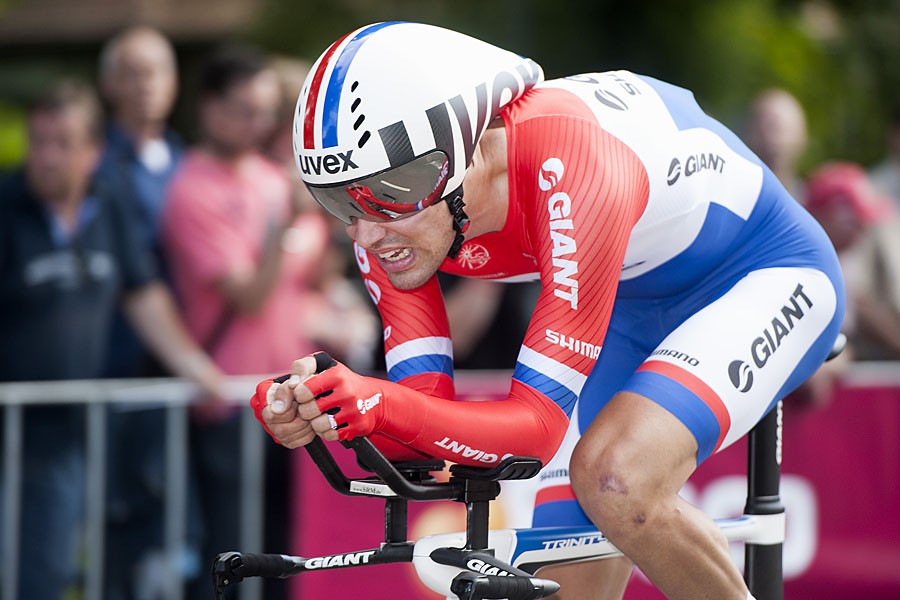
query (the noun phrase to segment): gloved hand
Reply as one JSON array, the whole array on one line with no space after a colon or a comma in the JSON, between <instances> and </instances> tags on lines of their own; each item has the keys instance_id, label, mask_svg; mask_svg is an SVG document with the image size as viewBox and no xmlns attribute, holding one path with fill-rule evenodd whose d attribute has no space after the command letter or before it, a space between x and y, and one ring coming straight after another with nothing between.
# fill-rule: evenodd
<instances>
[{"instance_id":1,"label":"gloved hand","mask_svg":"<svg viewBox=\"0 0 900 600\"><path fill-rule=\"evenodd\" d=\"M310 422L299 414L299 405L295 398L296 396L312 398L312 394L300 383L316 370L316 362L314 357L305 357L292 364L292 374L273 379L266 380L257 385L256 391L250 403L255 415L272 438L277 442L290 448L296 448L307 444L316 437Z\"/></svg>"},{"instance_id":2,"label":"gloved hand","mask_svg":"<svg viewBox=\"0 0 900 600\"><path fill-rule=\"evenodd\" d=\"M316 432L328 439L346 440L369 435L382 429L385 423L387 400L384 388L385 381L359 375L339 362L334 366L307 379L303 384L313 396L306 402L298 398L300 405L298 414L311 421ZM328 429L336 431L337 435L332 434Z\"/></svg>"}]
</instances>

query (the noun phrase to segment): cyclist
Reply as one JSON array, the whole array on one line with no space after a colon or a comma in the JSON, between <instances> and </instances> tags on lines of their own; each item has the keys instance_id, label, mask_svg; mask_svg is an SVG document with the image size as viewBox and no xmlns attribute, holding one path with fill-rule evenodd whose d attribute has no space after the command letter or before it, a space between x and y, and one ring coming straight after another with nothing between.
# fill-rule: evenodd
<instances>
[{"instance_id":1,"label":"cyclist","mask_svg":"<svg viewBox=\"0 0 900 600\"><path fill-rule=\"evenodd\" d=\"M753 153L726 128L702 112L689 91L625 71L587 74L546 82L535 62L458 33L418 23L381 23L355 30L332 44L317 61L299 96L293 144L300 174L319 203L346 224L365 283L382 316L389 381L361 376L340 365L315 375L315 356L295 361L288 383L262 382L252 403L271 435L290 448L306 444L317 434L329 440L368 436L395 460L429 456L486 467L510 454L539 456L547 465L534 514L534 525L594 523L671 598L745 599L751 596L729 557L726 542L711 520L676 495L697 464L745 434L781 398L815 371L836 338L843 316L844 288L836 256L824 233ZM508 281L539 277L543 288L516 363L508 398L495 402L453 402L451 342L435 272ZM621 594L631 564L606 567L616 574L600 591L600 567L587 563L554 571L567 598Z\"/></svg>"}]
</instances>

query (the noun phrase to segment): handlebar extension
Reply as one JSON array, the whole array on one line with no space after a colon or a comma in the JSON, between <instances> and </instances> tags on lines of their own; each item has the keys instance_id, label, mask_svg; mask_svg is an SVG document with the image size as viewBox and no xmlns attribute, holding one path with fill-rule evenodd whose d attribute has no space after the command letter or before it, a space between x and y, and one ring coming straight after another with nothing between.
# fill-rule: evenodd
<instances>
[{"instance_id":1,"label":"handlebar extension","mask_svg":"<svg viewBox=\"0 0 900 600\"><path fill-rule=\"evenodd\" d=\"M479 600L496 599L519 600L536 600L554 594L561 588L556 582L537 578L527 578L515 576L510 577L483 575L471 572L463 572L456 576L451 583L451 591L461 600Z\"/></svg>"}]
</instances>

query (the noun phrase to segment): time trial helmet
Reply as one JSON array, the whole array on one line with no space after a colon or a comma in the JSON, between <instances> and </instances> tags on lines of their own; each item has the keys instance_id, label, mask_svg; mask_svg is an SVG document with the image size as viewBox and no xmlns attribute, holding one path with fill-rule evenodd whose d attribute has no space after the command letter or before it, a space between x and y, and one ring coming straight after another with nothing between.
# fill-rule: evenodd
<instances>
[{"instance_id":1,"label":"time trial helmet","mask_svg":"<svg viewBox=\"0 0 900 600\"><path fill-rule=\"evenodd\" d=\"M460 33L429 25L400 22L383 22L362 27L335 41L315 62L300 92L294 120L293 143L297 168L315 199L329 212L349 225L352 219L391 220L411 215L441 200L447 198L459 237L460 228L454 204L462 214L462 183L481 135L502 109L544 79L541 68L531 60Z\"/></svg>"}]
</instances>

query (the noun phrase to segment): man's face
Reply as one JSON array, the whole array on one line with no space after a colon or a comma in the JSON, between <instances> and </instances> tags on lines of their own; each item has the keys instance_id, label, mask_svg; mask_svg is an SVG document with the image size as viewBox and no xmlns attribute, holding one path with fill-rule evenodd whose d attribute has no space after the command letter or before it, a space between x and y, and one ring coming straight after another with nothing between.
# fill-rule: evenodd
<instances>
[{"instance_id":1,"label":"man's face","mask_svg":"<svg viewBox=\"0 0 900 600\"><path fill-rule=\"evenodd\" d=\"M259 149L268 138L277 120L277 111L280 105L280 90L276 75L271 71L266 70L251 78L238 82L223 96L208 98L201 103L201 118L206 139L221 153L234 156Z\"/></svg>"},{"instance_id":2,"label":"man's face","mask_svg":"<svg viewBox=\"0 0 900 600\"><path fill-rule=\"evenodd\" d=\"M346 228L350 237L384 268L392 284L398 289L409 290L422 286L435 274L445 258L455 238L451 215L444 202L440 202L410 217L393 221L375 222L356 219Z\"/></svg>"},{"instance_id":3,"label":"man's face","mask_svg":"<svg viewBox=\"0 0 900 600\"><path fill-rule=\"evenodd\" d=\"M139 123L160 123L167 119L174 103L177 92L177 77L175 61L171 50L164 40L145 34L139 34L124 40L118 50L115 61L104 81L104 89L117 115L124 120Z\"/></svg>"},{"instance_id":4,"label":"man's face","mask_svg":"<svg viewBox=\"0 0 900 600\"><path fill-rule=\"evenodd\" d=\"M99 158L100 148L99 142L91 135L86 112L73 106L58 111L33 113L28 119L28 149L25 165L25 173L31 189L42 199L48 201L64 200L72 194L85 193Z\"/></svg>"},{"instance_id":5,"label":"man's face","mask_svg":"<svg viewBox=\"0 0 900 600\"><path fill-rule=\"evenodd\" d=\"M779 166L785 162L789 163L797 159L806 146L806 133L805 118L801 108L792 98L782 95L771 95L759 101L753 111L748 141L755 152L771 166Z\"/></svg>"}]
</instances>

